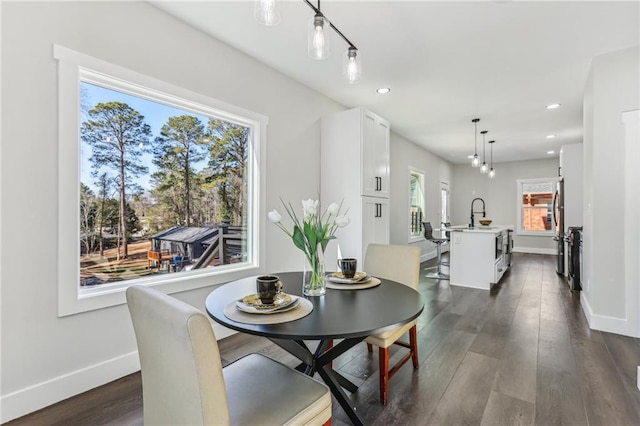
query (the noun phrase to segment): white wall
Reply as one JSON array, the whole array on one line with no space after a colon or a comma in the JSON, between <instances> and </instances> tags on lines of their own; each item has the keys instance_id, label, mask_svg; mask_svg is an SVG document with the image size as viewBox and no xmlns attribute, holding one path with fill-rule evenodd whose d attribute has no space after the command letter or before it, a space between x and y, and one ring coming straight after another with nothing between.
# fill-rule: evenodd
<instances>
[{"instance_id":1,"label":"white wall","mask_svg":"<svg viewBox=\"0 0 640 426\"><path fill-rule=\"evenodd\" d=\"M467 164L455 166L452 195L452 225L470 224L471 203L474 198L479 197L485 200L487 218L492 220L494 224L516 226L518 211L516 207L517 193L517 180L532 178L549 178L558 176L558 157L540 160L500 163L494 164L496 175L495 179L490 179L485 175L481 175L478 168L473 168ZM555 243L550 236L522 236L514 233L514 250L523 252L555 254ZM481 210L481 202L476 202L475 209ZM476 224L481 217L476 213L475 218ZM499 144L495 143L494 149L499 149Z\"/></svg>"},{"instance_id":2,"label":"white wall","mask_svg":"<svg viewBox=\"0 0 640 426\"><path fill-rule=\"evenodd\" d=\"M319 117L343 107L285 76L184 24L144 2L2 2L2 155L1 162L2 224L2 272L1 326L2 348L2 422L134 371L137 365L136 345L126 306L118 306L62 318L57 318L57 257L58 153L57 63L52 56L52 47L55 43L191 90L268 116L266 209L278 207L280 196L295 201L319 194L319 162L299 160L316 157L319 152ZM302 256L284 234L273 226L266 226L266 269L275 271L301 269ZM201 309L210 287L176 295Z\"/></svg>"},{"instance_id":3,"label":"white wall","mask_svg":"<svg viewBox=\"0 0 640 426\"><path fill-rule=\"evenodd\" d=\"M624 240L628 232L635 233L636 238L640 238L637 228L625 229L624 205L625 171L623 154L625 149L622 112L640 109L640 55L637 47L602 55L594 58L586 87L583 107L585 132L584 137L584 274L582 299L585 312L592 328L624 334L637 335L639 326L630 320L638 315L638 303L631 310L624 302L629 295L629 287L637 288L638 283L626 283L624 259Z\"/></svg>"},{"instance_id":4,"label":"white wall","mask_svg":"<svg viewBox=\"0 0 640 426\"><path fill-rule=\"evenodd\" d=\"M391 181L390 210L391 208L390 244L407 244L409 237L409 214L408 210L409 200L409 168L425 171L425 188L426 208L424 220L439 225L440 219L440 182L443 178L451 184L453 168L451 164L437 156L426 151L400 136L392 132L391 137L391 162L390 167ZM412 243L420 247L423 261L436 256L435 245L424 240Z\"/></svg>"}]
</instances>

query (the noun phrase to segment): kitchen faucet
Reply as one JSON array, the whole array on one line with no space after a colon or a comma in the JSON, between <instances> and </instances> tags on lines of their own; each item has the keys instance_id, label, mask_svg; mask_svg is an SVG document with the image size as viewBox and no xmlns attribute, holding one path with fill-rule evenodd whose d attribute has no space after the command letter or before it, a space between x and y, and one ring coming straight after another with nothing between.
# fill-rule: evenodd
<instances>
[{"instance_id":1,"label":"kitchen faucet","mask_svg":"<svg viewBox=\"0 0 640 426\"><path fill-rule=\"evenodd\" d=\"M474 212L473 207L474 209L474 202L479 199L482 203L482 209L481 214L482 212L483 217L486 217L485 205L485 201L481 198L476 198L472 200L471 207L471 221L470 228L474 228L474 213L481 213L478 211L479 212Z\"/></svg>"}]
</instances>

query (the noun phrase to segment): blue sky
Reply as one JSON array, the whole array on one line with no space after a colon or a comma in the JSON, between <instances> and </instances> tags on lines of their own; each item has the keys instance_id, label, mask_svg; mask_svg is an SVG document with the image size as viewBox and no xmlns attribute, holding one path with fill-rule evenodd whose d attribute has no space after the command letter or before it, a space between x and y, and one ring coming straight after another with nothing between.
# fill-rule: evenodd
<instances>
[{"instance_id":1,"label":"blue sky","mask_svg":"<svg viewBox=\"0 0 640 426\"><path fill-rule=\"evenodd\" d=\"M126 103L145 117L145 121L151 128L152 134L150 138L151 143L160 133L161 127L167 122L168 118L188 114L197 117L205 127L208 121L207 117L191 112L133 96L81 81L82 102L86 103L87 111L101 102L116 101ZM87 184L94 192L98 190L93 181L91 164L89 160L92 154L92 147L80 140L80 174L82 183ZM152 154L142 154L141 163L149 168L149 173L135 180L146 190L151 189L149 176L157 170L152 161ZM206 162L195 165L200 168L204 166ZM86 114L81 115L83 121L87 119ZM112 174L116 172L111 169L108 173Z\"/></svg>"}]
</instances>

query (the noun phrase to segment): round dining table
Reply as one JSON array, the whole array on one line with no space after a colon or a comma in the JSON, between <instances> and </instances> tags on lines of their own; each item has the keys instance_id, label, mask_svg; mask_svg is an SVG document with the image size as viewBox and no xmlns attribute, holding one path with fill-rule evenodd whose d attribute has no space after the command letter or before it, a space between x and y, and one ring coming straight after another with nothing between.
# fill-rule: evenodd
<instances>
[{"instance_id":1,"label":"round dining table","mask_svg":"<svg viewBox=\"0 0 640 426\"><path fill-rule=\"evenodd\" d=\"M420 315L424 306L420 293L410 287L394 281L380 278L381 284L367 289L349 290L328 288L324 296L303 296L314 305L312 311L304 317L291 321L273 324L247 323L235 321L227 317L224 312L228 304L256 293L256 275L230 282L213 290L206 299L206 310L212 319L225 327L245 333L266 337L299 359L302 363L295 368L311 376L317 372L355 426L363 424L344 391L355 392L358 387L332 368L331 361L371 335L381 333L408 323ZM282 280L284 293L302 297L302 272L297 272L275 273ZM320 341L313 352L304 341ZM333 339L343 339L337 344L333 346Z\"/></svg>"}]
</instances>

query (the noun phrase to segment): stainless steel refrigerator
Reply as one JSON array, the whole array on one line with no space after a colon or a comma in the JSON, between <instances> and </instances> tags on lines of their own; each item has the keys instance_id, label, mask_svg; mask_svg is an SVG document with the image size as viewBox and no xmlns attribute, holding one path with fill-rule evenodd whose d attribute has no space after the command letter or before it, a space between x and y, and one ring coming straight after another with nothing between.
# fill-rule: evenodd
<instances>
[{"instance_id":1,"label":"stainless steel refrigerator","mask_svg":"<svg viewBox=\"0 0 640 426\"><path fill-rule=\"evenodd\" d=\"M553 215L555 230L555 235L552 239L556 242L557 248L557 259L556 272L559 274L564 275L565 271L565 251L564 228L564 181L562 178L558 181L553 200Z\"/></svg>"}]
</instances>

